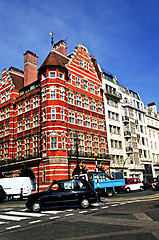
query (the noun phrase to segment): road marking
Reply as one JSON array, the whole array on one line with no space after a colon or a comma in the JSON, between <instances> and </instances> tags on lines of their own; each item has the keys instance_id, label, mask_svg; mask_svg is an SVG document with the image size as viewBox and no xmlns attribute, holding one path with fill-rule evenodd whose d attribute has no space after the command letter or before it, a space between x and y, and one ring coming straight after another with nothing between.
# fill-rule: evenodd
<instances>
[{"instance_id":1,"label":"road marking","mask_svg":"<svg viewBox=\"0 0 159 240\"><path fill-rule=\"evenodd\" d=\"M2 224L6 224L10 222L0 222L0 226Z\"/></svg>"},{"instance_id":2,"label":"road marking","mask_svg":"<svg viewBox=\"0 0 159 240\"><path fill-rule=\"evenodd\" d=\"M136 214L132 214L139 220L152 221L154 220L148 216L144 213L134 213Z\"/></svg>"},{"instance_id":3,"label":"road marking","mask_svg":"<svg viewBox=\"0 0 159 240\"><path fill-rule=\"evenodd\" d=\"M6 228L7 230L17 228L21 227L21 225L16 225L14 226L13 226Z\"/></svg>"},{"instance_id":4,"label":"road marking","mask_svg":"<svg viewBox=\"0 0 159 240\"><path fill-rule=\"evenodd\" d=\"M96 211L100 209L97 208L93 208L95 209L90 209L90 211Z\"/></svg>"},{"instance_id":5,"label":"road marking","mask_svg":"<svg viewBox=\"0 0 159 240\"><path fill-rule=\"evenodd\" d=\"M103 203L94 203L92 205L94 206L98 206L102 204Z\"/></svg>"},{"instance_id":6,"label":"road marking","mask_svg":"<svg viewBox=\"0 0 159 240\"><path fill-rule=\"evenodd\" d=\"M62 211L43 211L40 213L44 214L42 213L51 214L58 214L64 212Z\"/></svg>"},{"instance_id":7,"label":"road marking","mask_svg":"<svg viewBox=\"0 0 159 240\"><path fill-rule=\"evenodd\" d=\"M41 220L37 220L35 221L29 222L29 224L32 224L37 223L43 221Z\"/></svg>"},{"instance_id":8,"label":"road marking","mask_svg":"<svg viewBox=\"0 0 159 240\"><path fill-rule=\"evenodd\" d=\"M55 216L53 217L48 218L51 219L49 220L60 218L60 216Z\"/></svg>"},{"instance_id":9,"label":"road marking","mask_svg":"<svg viewBox=\"0 0 159 240\"><path fill-rule=\"evenodd\" d=\"M24 217L12 216L4 215L0 215L0 219L11 220L15 221L19 221L23 220L28 219L28 217Z\"/></svg>"},{"instance_id":10,"label":"road marking","mask_svg":"<svg viewBox=\"0 0 159 240\"><path fill-rule=\"evenodd\" d=\"M125 205L127 203L119 203L119 205Z\"/></svg>"},{"instance_id":11,"label":"road marking","mask_svg":"<svg viewBox=\"0 0 159 240\"><path fill-rule=\"evenodd\" d=\"M64 210L70 212L74 210L75 209L67 209L69 210Z\"/></svg>"},{"instance_id":12,"label":"road marking","mask_svg":"<svg viewBox=\"0 0 159 240\"><path fill-rule=\"evenodd\" d=\"M9 212L5 212L5 214L10 215L24 216L33 217L40 217L46 215L44 214L36 213L22 212L15 211L11 211Z\"/></svg>"},{"instance_id":13,"label":"road marking","mask_svg":"<svg viewBox=\"0 0 159 240\"><path fill-rule=\"evenodd\" d=\"M75 215L71 213L72 214L67 214L65 215L66 217Z\"/></svg>"},{"instance_id":14,"label":"road marking","mask_svg":"<svg viewBox=\"0 0 159 240\"><path fill-rule=\"evenodd\" d=\"M83 213L87 213L89 211L83 210L85 211L81 211L78 213L82 214Z\"/></svg>"},{"instance_id":15,"label":"road marking","mask_svg":"<svg viewBox=\"0 0 159 240\"><path fill-rule=\"evenodd\" d=\"M109 208L109 206L103 206L105 207L100 207L103 209Z\"/></svg>"},{"instance_id":16,"label":"road marking","mask_svg":"<svg viewBox=\"0 0 159 240\"><path fill-rule=\"evenodd\" d=\"M119 204L112 204L114 205L110 205L113 207L119 206Z\"/></svg>"}]
</instances>

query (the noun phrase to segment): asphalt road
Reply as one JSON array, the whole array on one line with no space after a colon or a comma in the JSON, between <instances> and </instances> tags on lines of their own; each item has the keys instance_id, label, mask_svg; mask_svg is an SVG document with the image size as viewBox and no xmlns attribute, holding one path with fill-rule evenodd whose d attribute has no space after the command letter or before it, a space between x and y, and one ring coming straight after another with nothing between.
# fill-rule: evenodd
<instances>
[{"instance_id":1,"label":"asphalt road","mask_svg":"<svg viewBox=\"0 0 159 240\"><path fill-rule=\"evenodd\" d=\"M73 208L44 211L39 215L28 212L23 207L5 208L0 208L0 240L25 240L29 239L38 240L50 239L63 240L76 240L80 239L101 240L105 239L110 240L143 240L153 240L159 239L159 200L153 200L152 199L152 195L150 191L145 191L145 193L131 193L127 195L118 196L111 198L112 200L98 203L87 210L83 210L78 208ZM158 194L157 192L153 192L154 199ZM114 203L110 202L114 200ZM118 199L118 202L115 200Z\"/></svg>"}]
</instances>

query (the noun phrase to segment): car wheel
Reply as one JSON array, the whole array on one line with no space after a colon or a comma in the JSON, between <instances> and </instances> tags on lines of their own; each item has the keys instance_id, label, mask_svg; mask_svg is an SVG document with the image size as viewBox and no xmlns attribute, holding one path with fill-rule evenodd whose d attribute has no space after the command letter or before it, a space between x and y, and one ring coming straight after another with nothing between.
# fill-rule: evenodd
<instances>
[{"instance_id":1,"label":"car wheel","mask_svg":"<svg viewBox=\"0 0 159 240\"><path fill-rule=\"evenodd\" d=\"M141 186L139 190L142 191L144 190L144 187Z\"/></svg>"},{"instance_id":2,"label":"car wheel","mask_svg":"<svg viewBox=\"0 0 159 240\"><path fill-rule=\"evenodd\" d=\"M87 198L83 198L85 199L82 199L80 203L81 207L85 209L89 207L90 203L88 199Z\"/></svg>"},{"instance_id":3,"label":"car wheel","mask_svg":"<svg viewBox=\"0 0 159 240\"><path fill-rule=\"evenodd\" d=\"M127 187L126 192L130 192L130 188L128 188Z\"/></svg>"},{"instance_id":4,"label":"car wheel","mask_svg":"<svg viewBox=\"0 0 159 240\"><path fill-rule=\"evenodd\" d=\"M39 202L35 202L33 203L31 208L33 212L37 212L35 213L41 212L41 203Z\"/></svg>"},{"instance_id":5,"label":"car wheel","mask_svg":"<svg viewBox=\"0 0 159 240\"><path fill-rule=\"evenodd\" d=\"M108 189L106 193L108 197L112 197L114 193L112 189Z\"/></svg>"}]
</instances>

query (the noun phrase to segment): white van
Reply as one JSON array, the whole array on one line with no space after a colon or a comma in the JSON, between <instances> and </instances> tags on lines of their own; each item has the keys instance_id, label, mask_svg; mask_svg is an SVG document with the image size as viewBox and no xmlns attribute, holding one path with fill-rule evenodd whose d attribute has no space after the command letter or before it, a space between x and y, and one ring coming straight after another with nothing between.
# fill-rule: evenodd
<instances>
[{"instance_id":1,"label":"white van","mask_svg":"<svg viewBox=\"0 0 159 240\"><path fill-rule=\"evenodd\" d=\"M16 177L14 178L0 178L0 185L2 186L8 197L8 199L21 198L26 197L31 194L31 188L32 190L31 181L29 177Z\"/></svg>"}]
</instances>

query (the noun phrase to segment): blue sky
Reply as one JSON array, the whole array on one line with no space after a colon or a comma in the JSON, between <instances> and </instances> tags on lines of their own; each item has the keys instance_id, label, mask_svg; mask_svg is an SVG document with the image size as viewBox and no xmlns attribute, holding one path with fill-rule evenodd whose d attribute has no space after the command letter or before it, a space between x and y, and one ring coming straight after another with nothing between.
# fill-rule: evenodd
<instances>
[{"instance_id":1,"label":"blue sky","mask_svg":"<svg viewBox=\"0 0 159 240\"><path fill-rule=\"evenodd\" d=\"M130 89L139 93L142 99L146 105L151 102L155 102L159 110L159 96L158 94L159 86L159 19L158 15L159 9L159 0L71 0L44 0L46 1L38 0L1 0L0 15L0 30L1 34L0 41L0 71L11 66L19 68L23 70L23 55L27 49L37 54L39 58L39 66L42 64L51 49L49 32L53 32L56 34L54 38L55 42L67 38L67 53L72 52L77 45L82 43L87 47L90 54L94 55L100 65L106 70L110 72L117 77L118 81L121 85L126 86Z\"/></svg>"}]
</instances>

